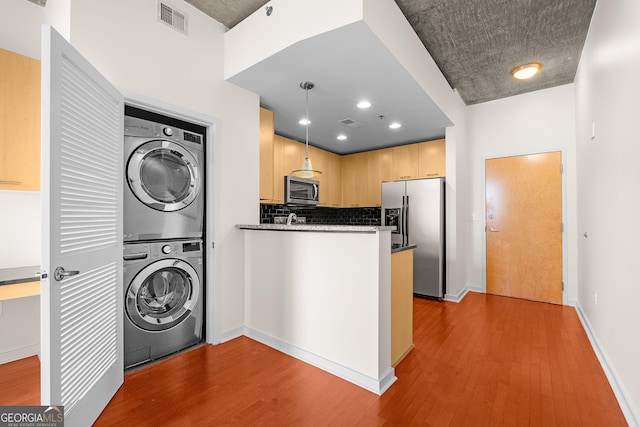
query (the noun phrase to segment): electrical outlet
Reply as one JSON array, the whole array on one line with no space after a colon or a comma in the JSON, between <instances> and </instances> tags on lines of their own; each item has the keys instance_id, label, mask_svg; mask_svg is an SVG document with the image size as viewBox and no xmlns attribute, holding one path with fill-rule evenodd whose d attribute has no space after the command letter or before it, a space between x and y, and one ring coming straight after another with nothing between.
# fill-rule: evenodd
<instances>
[{"instance_id":1,"label":"electrical outlet","mask_svg":"<svg viewBox=\"0 0 640 427\"><path fill-rule=\"evenodd\" d=\"M593 297L594 305L597 305L597 292L598 291L594 290Z\"/></svg>"}]
</instances>

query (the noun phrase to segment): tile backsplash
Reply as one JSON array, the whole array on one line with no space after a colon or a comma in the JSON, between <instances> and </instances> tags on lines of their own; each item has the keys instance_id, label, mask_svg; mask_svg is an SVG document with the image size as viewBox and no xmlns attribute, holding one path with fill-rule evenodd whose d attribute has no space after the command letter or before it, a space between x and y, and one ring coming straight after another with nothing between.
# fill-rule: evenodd
<instances>
[{"instance_id":1,"label":"tile backsplash","mask_svg":"<svg viewBox=\"0 0 640 427\"><path fill-rule=\"evenodd\" d=\"M260 204L260 224L270 224L274 223L274 217L279 216L286 216L293 211L299 216L305 216L307 224L351 225L366 225L379 226L381 223L381 208L377 207L351 208L334 208L326 207L304 208L289 207L284 205L264 204Z\"/></svg>"}]
</instances>

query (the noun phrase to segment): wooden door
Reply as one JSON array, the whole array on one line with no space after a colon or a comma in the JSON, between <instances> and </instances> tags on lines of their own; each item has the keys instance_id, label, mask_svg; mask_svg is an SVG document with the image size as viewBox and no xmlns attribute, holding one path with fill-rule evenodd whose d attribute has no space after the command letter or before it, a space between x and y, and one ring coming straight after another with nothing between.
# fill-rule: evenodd
<instances>
[{"instance_id":1,"label":"wooden door","mask_svg":"<svg viewBox=\"0 0 640 427\"><path fill-rule=\"evenodd\" d=\"M487 293L547 302L562 303L562 152L551 152L538 154L491 159L486 161L486 273Z\"/></svg>"}]
</instances>

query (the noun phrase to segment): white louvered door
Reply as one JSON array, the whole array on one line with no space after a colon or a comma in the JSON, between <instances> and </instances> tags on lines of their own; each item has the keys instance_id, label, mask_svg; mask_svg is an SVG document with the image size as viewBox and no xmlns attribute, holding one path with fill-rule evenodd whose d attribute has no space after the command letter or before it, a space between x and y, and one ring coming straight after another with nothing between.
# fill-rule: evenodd
<instances>
[{"instance_id":1,"label":"white louvered door","mask_svg":"<svg viewBox=\"0 0 640 427\"><path fill-rule=\"evenodd\" d=\"M123 382L122 287L122 198L123 96L82 57L77 51L49 26L42 26L42 178L41 196L42 206L42 271L48 276L41 280L41 400L43 405L64 405L66 426L86 426L92 424ZM56 277L55 270L61 267L67 272L65 277Z\"/></svg>"}]
</instances>

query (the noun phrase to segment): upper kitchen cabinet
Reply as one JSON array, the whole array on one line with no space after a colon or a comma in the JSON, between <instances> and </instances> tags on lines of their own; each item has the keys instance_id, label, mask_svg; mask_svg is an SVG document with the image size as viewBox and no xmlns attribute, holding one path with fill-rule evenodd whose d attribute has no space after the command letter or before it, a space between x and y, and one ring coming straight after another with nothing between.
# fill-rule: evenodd
<instances>
[{"instance_id":1,"label":"upper kitchen cabinet","mask_svg":"<svg viewBox=\"0 0 640 427\"><path fill-rule=\"evenodd\" d=\"M446 176L446 148L445 139L437 139L439 140L429 141L418 144L419 156L418 155L419 168L419 172L418 174L420 178L425 178L442 177Z\"/></svg>"},{"instance_id":2,"label":"upper kitchen cabinet","mask_svg":"<svg viewBox=\"0 0 640 427\"><path fill-rule=\"evenodd\" d=\"M270 111L260 107L260 198L261 202L271 203L274 199L274 114Z\"/></svg>"},{"instance_id":3,"label":"upper kitchen cabinet","mask_svg":"<svg viewBox=\"0 0 640 427\"><path fill-rule=\"evenodd\" d=\"M382 149L368 152L368 184L371 206L381 206L381 183L387 181L393 181L393 154L391 149Z\"/></svg>"},{"instance_id":4,"label":"upper kitchen cabinet","mask_svg":"<svg viewBox=\"0 0 640 427\"><path fill-rule=\"evenodd\" d=\"M0 82L0 190L13 190L40 191L40 101L41 97L40 88L40 61L2 49L0 49L0 68L2 75Z\"/></svg>"},{"instance_id":5,"label":"upper kitchen cabinet","mask_svg":"<svg viewBox=\"0 0 640 427\"><path fill-rule=\"evenodd\" d=\"M363 152L354 154L346 155L342 157L342 174L343 179L342 188L342 206L347 207L368 207L375 206L375 196L376 188L380 186L380 182L372 182L369 178L370 152Z\"/></svg>"},{"instance_id":6,"label":"upper kitchen cabinet","mask_svg":"<svg viewBox=\"0 0 640 427\"><path fill-rule=\"evenodd\" d=\"M309 146L309 154L313 168L323 173L312 178L320 182L320 197L319 206L340 207L342 200L342 164L340 156L318 148Z\"/></svg>"},{"instance_id":7,"label":"upper kitchen cabinet","mask_svg":"<svg viewBox=\"0 0 640 427\"><path fill-rule=\"evenodd\" d=\"M411 144L407 145L397 146L392 148L393 160L393 181L402 180L417 179L419 176L419 149L418 144Z\"/></svg>"}]
</instances>

